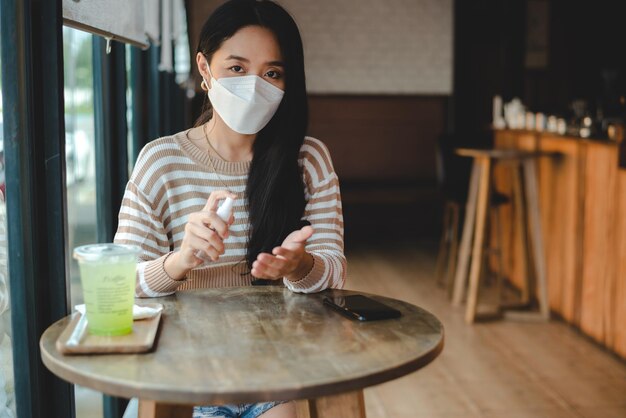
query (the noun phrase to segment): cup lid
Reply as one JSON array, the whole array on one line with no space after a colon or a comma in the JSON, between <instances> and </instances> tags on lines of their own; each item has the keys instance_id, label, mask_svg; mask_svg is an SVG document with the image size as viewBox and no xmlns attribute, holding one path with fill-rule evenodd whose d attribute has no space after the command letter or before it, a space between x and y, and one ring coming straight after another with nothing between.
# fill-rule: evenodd
<instances>
[{"instance_id":1,"label":"cup lid","mask_svg":"<svg viewBox=\"0 0 626 418\"><path fill-rule=\"evenodd\" d=\"M141 251L140 247L133 245L104 243L102 244L91 244L78 247L74 249L73 254L74 258L81 261L97 261L114 256L137 256Z\"/></svg>"}]
</instances>

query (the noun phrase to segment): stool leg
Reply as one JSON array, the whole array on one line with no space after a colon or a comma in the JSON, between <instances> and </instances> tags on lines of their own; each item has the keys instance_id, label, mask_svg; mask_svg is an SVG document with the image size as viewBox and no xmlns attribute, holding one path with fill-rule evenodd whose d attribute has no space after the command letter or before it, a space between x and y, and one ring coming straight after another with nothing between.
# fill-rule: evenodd
<instances>
[{"instance_id":1,"label":"stool leg","mask_svg":"<svg viewBox=\"0 0 626 418\"><path fill-rule=\"evenodd\" d=\"M451 228L452 234L450 246L450 250L448 260L448 266L446 274L446 280L448 288L448 296L451 297L453 289L453 277L456 270L456 264L458 252L458 237L459 233L458 229L459 225L459 221L460 209L458 203L452 203L452 221Z\"/></svg>"},{"instance_id":2,"label":"stool leg","mask_svg":"<svg viewBox=\"0 0 626 418\"><path fill-rule=\"evenodd\" d=\"M467 277L467 271L470 255L470 250L476 216L476 207L481 169L479 162L475 158L473 165L469 186L463 229L461 240L460 250L458 256L455 273L452 303L456 307L461 304L464 296Z\"/></svg>"},{"instance_id":3,"label":"stool leg","mask_svg":"<svg viewBox=\"0 0 626 418\"><path fill-rule=\"evenodd\" d=\"M441 238L440 241L440 245L437 259L435 276L436 276L436 283L443 286L445 278L444 271L444 266L446 261L449 256L449 248L448 244L449 240L449 233L451 221L451 202L446 202L444 206L444 212Z\"/></svg>"},{"instance_id":4,"label":"stool leg","mask_svg":"<svg viewBox=\"0 0 626 418\"><path fill-rule=\"evenodd\" d=\"M491 170L491 159L483 157L480 159L481 173L477 203L476 229L473 246L472 259L470 270L468 297L465 319L467 323L473 323L475 319L477 306L481 270L483 245L486 225L487 211L489 203L490 182Z\"/></svg>"},{"instance_id":5,"label":"stool leg","mask_svg":"<svg viewBox=\"0 0 626 418\"><path fill-rule=\"evenodd\" d=\"M493 221L494 228L496 244L497 267L497 271L496 275L497 285L498 305L501 305L502 292L503 288L503 282L504 278L503 276L504 266L502 250L503 240L502 228L501 221L501 215L499 211L499 208L495 208L494 213L494 223Z\"/></svg>"},{"instance_id":6,"label":"stool leg","mask_svg":"<svg viewBox=\"0 0 626 418\"><path fill-rule=\"evenodd\" d=\"M484 272L481 272L481 278L484 278L486 284L490 286L495 282L497 287L503 271L501 256L501 247L500 214L498 208L494 206L488 208L484 242L483 246ZM489 191L494 190L494 185L492 184ZM491 196L489 201L491 205Z\"/></svg>"},{"instance_id":7,"label":"stool leg","mask_svg":"<svg viewBox=\"0 0 626 418\"><path fill-rule=\"evenodd\" d=\"M528 159L524 161L524 168L526 192L529 218L529 225L531 236L537 281L540 312L542 317L546 319L550 319L550 312L548 298L546 273L540 215L537 183L536 164L534 159Z\"/></svg>"},{"instance_id":8,"label":"stool leg","mask_svg":"<svg viewBox=\"0 0 626 418\"><path fill-rule=\"evenodd\" d=\"M515 229L519 231L523 255L522 259L521 272L523 281L521 297L521 305L525 305L529 303L530 299L529 272L528 266L530 262L528 251L527 229L525 220L527 220L524 202L524 196L520 171L520 166L516 164L512 169L512 175L515 225ZM511 246L512 257L515 258L515 247Z\"/></svg>"},{"instance_id":9,"label":"stool leg","mask_svg":"<svg viewBox=\"0 0 626 418\"><path fill-rule=\"evenodd\" d=\"M491 267L492 263L492 256L494 251L492 235L492 227L494 215L494 211L492 207L490 207L491 199L487 208L483 246L482 259L483 257L480 274L481 280L481 285L487 286L487 287L491 285L492 279L491 275L492 271ZM490 187L491 191L493 188L493 183Z\"/></svg>"}]
</instances>

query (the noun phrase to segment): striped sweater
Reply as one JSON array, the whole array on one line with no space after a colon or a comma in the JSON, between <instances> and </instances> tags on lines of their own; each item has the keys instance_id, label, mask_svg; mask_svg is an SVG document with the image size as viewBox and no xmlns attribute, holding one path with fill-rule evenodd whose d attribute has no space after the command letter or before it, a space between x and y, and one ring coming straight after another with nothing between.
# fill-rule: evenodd
<instances>
[{"instance_id":1,"label":"striped sweater","mask_svg":"<svg viewBox=\"0 0 626 418\"><path fill-rule=\"evenodd\" d=\"M244 194L250 162L228 162L212 156L189 141L187 130L177 134L152 141L141 151L125 191L119 215L118 229L113 242L140 246L141 250L137 271L136 295L140 297L157 297L188 289L251 285L252 278L244 261L250 224ZM307 136L300 151L299 164L302 170L307 204L302 219L309 221L314 230L304 249L314 258L313 269L299 281L283 280L284 285L294 292L307 293L317 292L329 288L342 288L345 280L346 263L343 251L343 219L339 185L328 150L322 142ZM203 209L211 192L226 187L239 196L234 205L235 222L230 226L230 235L224 240L225 251L216 262L209 261L190 271L183 280L172 280L164 270L164 260L169 253L180 248L188 216Z\"/></svg>"}]
</instances>

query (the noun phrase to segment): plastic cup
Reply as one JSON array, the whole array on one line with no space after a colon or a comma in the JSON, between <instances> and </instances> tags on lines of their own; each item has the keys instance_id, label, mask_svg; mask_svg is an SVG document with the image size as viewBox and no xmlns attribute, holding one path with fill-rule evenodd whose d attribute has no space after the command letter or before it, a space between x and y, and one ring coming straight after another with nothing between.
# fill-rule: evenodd
<instances>
[{"instance_id":1,"label":"plastic cup","mask_svg":"<svg viewBox=\"0 0 626 418\"><path fill-rule=\"evenodd\" d=\"M88 324L88 330L90 334L107 336L124 335L132 332L133 317L132 313L136 275L137 256L140 252L140 248L136 246L105 243L88 245L75 248L73 255L78 261Z\"/></svg>"}]
</instances>

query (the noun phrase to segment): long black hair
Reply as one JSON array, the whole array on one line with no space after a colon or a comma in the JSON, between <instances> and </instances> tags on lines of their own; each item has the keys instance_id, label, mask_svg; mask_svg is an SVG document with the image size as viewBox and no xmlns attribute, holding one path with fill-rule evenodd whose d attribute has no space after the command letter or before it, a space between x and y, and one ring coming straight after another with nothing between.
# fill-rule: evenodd
<instances>
[{"instance_id":1,"label":"long black hair","mask_svg":"<svg viewBox=\"0 0 626 418\"><path fill-rule=\"evenodd\" d=\"M222 44L240 29L247 26L260 26L271 31L277 39L284 63L285 79L285 92L281 103L271 121L259 132L253 145L253 157L247 182L245 194L248 201L249 218L251 225L248 241L246 260L249 270L260 252L270 252L276 246L280 245L288 234L302 226L301 219L306 205L302 173L298 164L298 155L304 140L308 122L308 109L305 80L303 47L299 31L292 17L280 6L269 0L231 0L218 7L205 23L201 31L197 51L203 54L210 63L212 57ZM194 126L199 126L207 122L212 116L210 105L205 98L205 108Z\"/></svg>"}]
</instances>

